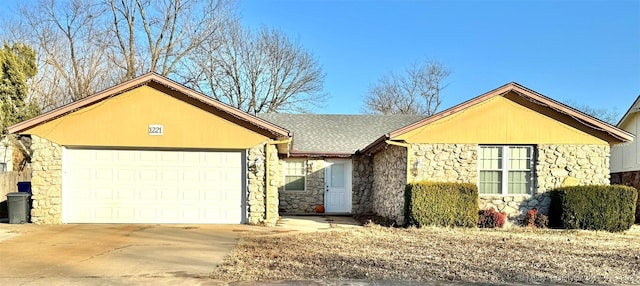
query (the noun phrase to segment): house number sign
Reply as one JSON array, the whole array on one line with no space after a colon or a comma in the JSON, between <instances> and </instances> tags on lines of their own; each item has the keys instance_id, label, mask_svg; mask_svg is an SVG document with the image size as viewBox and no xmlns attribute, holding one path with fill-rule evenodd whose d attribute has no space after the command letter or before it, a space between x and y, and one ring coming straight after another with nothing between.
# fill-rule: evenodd
<instances>
[{"instance_id":1,"label":"house number sign","mask_svg":"<svg viewBox=\"0 0 640 286\"><path fill-rule=\"evenodd\" d=\"M152 136L162 136L164 130L163 125L151 124L148 127L148 134Z\"/></svg>"}]
</instances>

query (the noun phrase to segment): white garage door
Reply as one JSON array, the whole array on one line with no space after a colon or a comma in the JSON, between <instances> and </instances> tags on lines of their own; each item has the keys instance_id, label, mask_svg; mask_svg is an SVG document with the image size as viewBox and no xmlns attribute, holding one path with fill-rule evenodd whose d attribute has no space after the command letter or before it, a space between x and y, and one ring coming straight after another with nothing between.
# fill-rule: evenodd
<instances>
[{"instance_id":1,"label":"white garage door","mask_svg":"<svg viewBox=\"0 0 640 286\"><path fill-rule=\"evenodd\" d=\"M145 150L109 150L65 149L63 157L63 222L68 223L226 223L235 224L243 222L244 213L243 208L242 152L169 151Z\"/></svg>"}]
</instances>

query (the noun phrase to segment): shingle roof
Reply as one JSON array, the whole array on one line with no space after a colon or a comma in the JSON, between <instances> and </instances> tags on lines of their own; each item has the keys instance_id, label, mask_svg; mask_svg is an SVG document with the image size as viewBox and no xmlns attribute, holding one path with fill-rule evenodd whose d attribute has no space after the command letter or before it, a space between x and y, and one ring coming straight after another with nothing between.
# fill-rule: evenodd
<instances>
[{"instance_id":1,"label":"shingle roof","mask_svg":"<svg viewBox=\"0 0 640 286\"><path fill-rule=\"evenodd\" d=\"M425 116L413 115L333 115L311 114L270 114L258 114L257 116L267 121L293 132L293 144L292 153L298 153L353 154L358 150L363 148L385 134L416 122L425 118Z\"/></svg>"}]
</instances>

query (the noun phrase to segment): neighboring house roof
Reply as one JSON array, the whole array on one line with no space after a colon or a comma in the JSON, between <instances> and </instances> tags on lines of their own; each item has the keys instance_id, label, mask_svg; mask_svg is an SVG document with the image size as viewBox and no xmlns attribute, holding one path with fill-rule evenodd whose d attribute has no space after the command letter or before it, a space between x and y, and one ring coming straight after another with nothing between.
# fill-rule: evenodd
<instances>
[{"instance_id":1,"label":"neighboring house roof","mask_svg":"<svg viewBox=\"0 0 640 286\"><path fill-rule=\"evenodd\" d=\"M412 124L405 126L385 134L358 152L359 153L368 153L375 152L380 145L399 136L427 125L444 118L463 111L497 96L503 96L511 92L513 92L531 102L549 109L558 114L562 114L572 118L574 126L581 126L594 136L601 138L606 138L609 143L616 143L633 141L634 135L598 119L543 95L514 82L511 82L479 96L421 120Z\"/></svg>"},{"instance_id":2,"label":"neighboring house roof","mask_svg":"<svg viewBox=\"0 0 640 286\"><path fill-rule=\"evenodd\" d=\"M291 155L340 155L347 156L368 145L381 135L411 124L425 118L421 115L332 115L310 114L272 114L258 114L258 117L288 129L292 131L294 139Z\"/></svg>"},{"instance_id":3,"label":"neighboring house roof","mask_svg":"<svg viewBox=\"0 0 640 286\"><path fill-rule=\"evenodd\" d=\"M626 120L630 118L631 115L640 111L640 95L639 95L634 102L627 111L624 115L619 121L616 125L616 126L620 128L623 126L621 126Z\"/></svg>"},{"instance_id":4,"label":"neighboring house roof","mask_svg":"<svg viewBox=\"0 0 640 286\"><path fill-rule=\"evenodd\" d=\"M228 119L236 123L241 124L257 132L279 139L284 139L289 138L289 131L283 128L244 112L238 109L213 99L203 94L197 92L165 77L155 73L149 73L107 89L85 98L63 106L26 121L21 122L8 128L9 133L20 133L36 126L42 124L78 110L97 103L138 87L152 84L167 89L171 95L176 96L172 91L177 91L177 95L181 95L198 101L210 107L214 110L226 115ZM198 124L207 124L202 122L198 122Z\"/></svg>"}]
</instances>

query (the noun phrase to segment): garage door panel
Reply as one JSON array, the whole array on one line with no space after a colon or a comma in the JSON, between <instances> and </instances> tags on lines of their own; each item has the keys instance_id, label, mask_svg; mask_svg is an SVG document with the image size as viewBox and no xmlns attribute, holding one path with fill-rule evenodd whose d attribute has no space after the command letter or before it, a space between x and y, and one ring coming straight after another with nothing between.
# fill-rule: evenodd
<instances>
[{"instance_id":1,"label":"garage door panel","mask_svg":"<svg viewBox=\"0 0 640 286\"><path fill-rule=\"evenodd\" d=\"M145 187L136 190L136 194L137 194L136 198L139 198L141 202L142 201L147 201L152 202L157 200L158 193L156 189Z\"/></svg>"},{"instance_id":2,"label":"garage door panel","mask_svg":"<svg viewBox=\"0 0 640 286\"><path fill-rule=\"evenodd\" d=\"M115 190L116 194L116 197L118 201L134 201L136 198L135 194L136 196L135 190L129 189L119 189Z\"/></svg>"},{"instance_id":3,"label":"garage door panel","mask_svg":"<svg viewBox=\"0 0 640 286\"><path fill-rule=\"evenodd\" d=\"M242 152L164 151L138 150L110 150L66 149L63 164L64 178L63 193L63 212L64 222L73 223L242 223Z\"/></svg>"},{"instance_id":4,"label":"garage door panel","mask_svg":"<svg viewBox=\"0 0 640 286\"><path fill-rule=\"evenodd\" d=\"M159 179L158 175L158 171L153 169L143 169L138 171L139 180L145 182L153 182L158 180Z\"/></svg>"}]
</instances>

